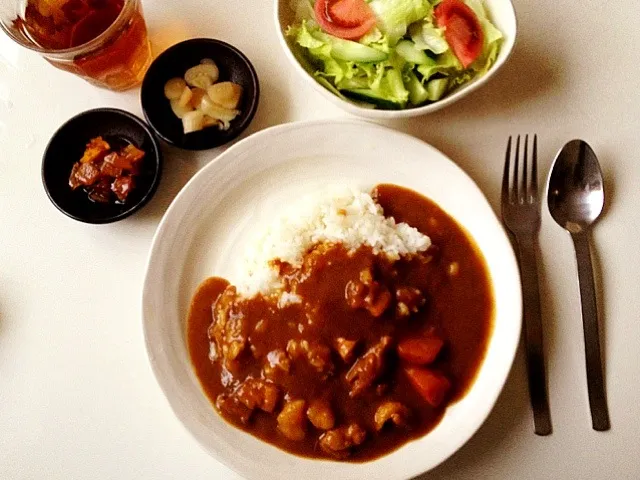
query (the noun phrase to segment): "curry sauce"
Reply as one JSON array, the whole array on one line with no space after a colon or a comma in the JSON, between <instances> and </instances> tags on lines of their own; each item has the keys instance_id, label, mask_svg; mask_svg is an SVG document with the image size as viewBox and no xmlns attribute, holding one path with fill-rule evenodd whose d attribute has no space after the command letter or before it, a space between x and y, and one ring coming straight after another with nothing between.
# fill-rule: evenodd
<instances>
[{"instance_id":1,"label":"curry sauce","mask_svg":"<svg viewBox=\"0 0 640 480\"><path fill-rule=\"evenodd\" d=\"M392 185L378 185L373 197L396 222L405 222L429 236L434 244L426 252L393 262L364 246L350 253L340 245L322 245L306 254L302 268L280 265L280 272L288 291L294 291L300 301L283 304L260 295L247 300L238 296L226 280L214 277L205 280L194 295L188 318L188 343L191 360L202 387L223 418L235 426L282 449L301 456L359 462L375 459L432 430L440 421L448 404L461 398L470 387L483 360L492 326L494 302L485 262L471 239L459 225L433 202L412 191ZM412 351L416 342L422 345L428 340L432 353Z\"/></svg>"}]
</instances>

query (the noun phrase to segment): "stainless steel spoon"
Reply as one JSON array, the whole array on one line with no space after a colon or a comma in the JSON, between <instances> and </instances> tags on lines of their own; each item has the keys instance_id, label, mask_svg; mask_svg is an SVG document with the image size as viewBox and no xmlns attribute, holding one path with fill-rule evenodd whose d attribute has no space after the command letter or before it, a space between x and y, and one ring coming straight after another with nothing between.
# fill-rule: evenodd
<instances>
[{"instance_id":1,"label":"stainless steel spoon","mask_svg":"<svg viewBox=\"0 0 640 480\"><path fill-rule=\"evenodd\" d=\"M604 431L610 428L601 357L596 297L589 241L591 227L600 215L604 205L604 194L603 177L596 155L588 144L581 140L572 140L563 147L556 157L549 177L548 188L548 204L550 212L555 221L570 233L574 243L577 261L585 345L588 393L593 430Z\"/></svg>"}]
</instances>

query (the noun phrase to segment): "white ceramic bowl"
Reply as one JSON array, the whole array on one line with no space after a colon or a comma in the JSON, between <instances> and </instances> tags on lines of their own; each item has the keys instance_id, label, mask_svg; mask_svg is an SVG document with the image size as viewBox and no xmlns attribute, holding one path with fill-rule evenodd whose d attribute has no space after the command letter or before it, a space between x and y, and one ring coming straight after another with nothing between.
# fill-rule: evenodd
<instances>
[{"instance_id":1,"label":"white ceramic bowl","mask_svg":"<svg viewBox=\"0 0 640 480\"><path fill-rule=\"evenodd\" d=\"M515 12L511 0L484 0L490 17L494 24L504 35L504 41L494 64L486 74L463 85L439 101L424 106L401 110L381 110L362 107L356 103L340 98L316 81L313 75L309 73L311 69L303 55L299 53L299 49L291 39L285 36L285 31L288 26L294 23L294 13L291 7L291 2L296 0L275 0L275 21L280 43L286 55L296 72L303 77L312 88L331 102L349 113L362 117L377 119L389 119L421 116L441 109L457 101L488 82L504 64L510 56L515 44L517 25Z\"/></svg>"},{"instance_id":2,"label":"white ceramic bowl","mask_svg":"<svg viewBox=\"0 0 640 480\"><path fill-rule=\"evenodd\" d=\"M518 270L512 249L499 221L481 191L463 171L436 149L411 136L370 123L332 120L289 124L264 130L237 143L195 175L174 200L161 221L152 244L144 285L142 310L145 339L150 362L157 379L177 417L211 455L246 478L265 480L406 479L429 470L450 456L470 438L489 414L505 382L514 357L520 333L521 297ZM280 208L302 194L330 183L341 183L369 189L380 182L396 183L418 191L434 200L469 232L484 255L490 274L496 302L494 324L487 353L474 384L465 397L448 408L441 422L432 432L379 459L361 464L305 459L286 453L231 426L219 417L202 391L189 360L184 323L190 299L197 285L208 276L217 275L233 279L240 275L237 258L244 248L248 238L260 231Z\"/></svg>"}]
</instances>

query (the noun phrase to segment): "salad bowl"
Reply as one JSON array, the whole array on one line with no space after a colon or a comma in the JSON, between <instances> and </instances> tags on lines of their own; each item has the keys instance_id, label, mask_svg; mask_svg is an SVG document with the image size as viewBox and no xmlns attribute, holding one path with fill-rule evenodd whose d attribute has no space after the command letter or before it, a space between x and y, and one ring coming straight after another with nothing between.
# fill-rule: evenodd
<instances>
[{"instance_id":1,"label":"salad bowl","mask_svg":"<svg viewBox=\"0 0 640 480\"><path fill-rule=\"evenodd\" d=\"M369 45L389 52L385 63L387 72L394 69L387 66L394 63L394 58L401 58L408 63L415 59L410 57L416 53L411 49L418 44L411 41L410 28L403 30L402 40L389 40L392 34L384 29L384 21L376 9L377 25L358 41L347 41L349 34L339 39L327 34L327 27L318 24L313 0L275 0L275 21L281 47L295 71L304 78L307 84L332 103L353 115L373 119L387 119L415 117L434 112L454 103L487 83L505 63L510 56L515 45L517 25L515 12L511 0L454 0L469 12L478 12L476 24L482 31L480 35L483 45L476 62L464 66L460 63L462 59L454 46L440 57L448 55L453 59L451 68L456 76L447 82L437 70L432 82L417 73L422 71L418 63L421 57L430 62L439 56L428 50L418 50L416 60L416 74L408 73L413 78L408 81L406 68L399 69L396 76L401 89L407 88L410 99L416 96L421 99L415 105L410 101L399 104L393 94L371 92L372 88L336 88L334 70L318 52L322 52L322 40L331 45L329 63L335 58L345 71L337 74L348 78L350 74L347 70L365 70L371 80L378 59L369 55L376 50L359 48ZM432 32L437 29L440 36L436 41L444 42L446 28L432 29L436 20L427 18L425 22ZM368 36L375 34L379 35L382 29L382 38L377 44L369 43ZM417 4L420 0L403 0L394 4ZM409 46L408 58L399 48ZM357 55L352 55L353 51L341 52L353 47L358 49ZM390 4L384 0L375 0L380 4ZM446 92L439 86L448 83ZM414 19L408 18L405 24L410 24ZM392 13L398 21L398 11ZM418 90L412 89L411 80ZM454 59L454 50L459 60ZM316 0L329 4L327 0Z\"/></svg>"}]
</instances>

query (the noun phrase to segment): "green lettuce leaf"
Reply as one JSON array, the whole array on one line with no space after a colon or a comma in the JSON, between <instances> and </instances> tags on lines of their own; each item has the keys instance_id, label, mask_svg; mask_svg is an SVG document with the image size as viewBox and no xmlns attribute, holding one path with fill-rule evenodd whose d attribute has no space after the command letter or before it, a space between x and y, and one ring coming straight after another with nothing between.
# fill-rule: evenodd
<instances>
[{"instance_id":1,"label":"green lettuce leaf","mask_svg":"<svg viewBox=\"0 0 640 480\"><path fill-rule=\"evenodd\" d=\"M447 50L446 52L436 57L431 64L417 66L416 70L421 74L423 83L425 83L436 74L447 76L454 75L463 70L462 66L451 50Z\"/></svg>"},{"instance_id":2,"label":"green lettuce leaf","mask_svg":"<svg viewBox=\"0 0 640 480\"><path fill-rule=\"evenodd\" d=\"M326 43L322 41L315 38L311 33L309 29L307 21L303 20L301 23L300 27L294 27L290 26L285 33L290 37L294 37L296 42L302 47L308 49L315 49L323 47ZM312 27L314 30L318 27Z\"/></svg>"},{"instance_id":3,"label":"green lettuce leaf","mask_svg":"<svg viewBox=\"0 0 640 480\"><path fill-rule=\"evenodd\" d=\"M296 21L310 20L315 18L314 6L314 2L311 0L290 0L290 8L295 14Z\"/></svg>"},{"instance_id":4,"label":"green lettuce leaf","mask_svg":"<svg viewBox=\"0 0 640 480\"><path fill-rule=\"evenodd\" d=\"M428 0L372 0L369 5L375 13L378 20L378 25L382 32L388 35L390 45L393 46L407 33L408 26L415 22L431 16L432 8Z\"/></svg>"},{"instance_id":5,"label":"green lettuce leaf","mask_svg":"<svg viewBox=\"0 0 640 480\"><path fill-rule=\"evenodd\" d=\"M307 58L316 70L316 74L321 73L323 76L335 78L337 83L350 73L346 62L342 62L331 57L331 44L317 38L312 34L320 31L318 26L307 21L303 20L299 27L289 27L286 32L286 35L292 37L298 45L304 49Z\"/></svg>"},{"instance_id":6,"label":"green lettuce leaf","mask_svg":"<svg viewBox=\"0 0 640 480\"><path fill-rule=\"evenodd\" d=\"M384 44L386 43L388 47L387 37L383 35L379 28L375 27L371 30L361 38L360 38L359 42L369 46L373 45Z\"/></svg>"},{"instance_id":7,"label":"green lettuce leaf","mask_svg":"<svg viewBox=\"0 0 640 480\"><path fill-rule=\"evenodd\" d=\"M449 50L449 46L444 38L443 29L439 28L436 28L430 20L425 20L423 21L413 23L409 28L409 33L411 38L418 48L425 50L429 50L435 54L441 54Z\"/></svg>"}]
</instances>

